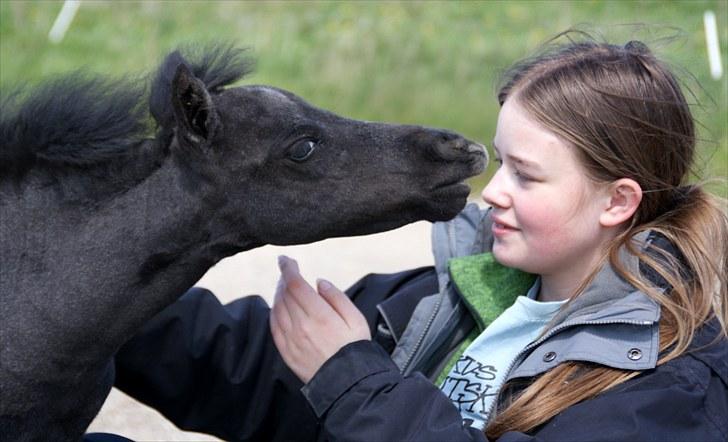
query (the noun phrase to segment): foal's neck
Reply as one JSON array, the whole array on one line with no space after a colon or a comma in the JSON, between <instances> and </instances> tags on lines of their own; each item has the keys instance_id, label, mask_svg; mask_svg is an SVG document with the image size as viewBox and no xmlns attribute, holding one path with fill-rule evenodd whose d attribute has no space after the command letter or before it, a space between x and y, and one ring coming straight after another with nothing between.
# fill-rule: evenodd
<instances>
[{"instance_id":1,"label":"foal's neck","mask_svg":"<svg viewBox=\"0 0 728 442\"><path fill-rule=\"evenodd\" d=\"M66 438L74 432L82 433L101 404L113 382L112 356L142 325L196 282L207 269L223 256L217 250L234 251L227 240L219 247L217 239L224 230L216 220L214 202L209 185L197 185L172 158L161 159L153 164L143 163L143 155L134 162L109 166L111 172L130 166L130 172L106 177L97 170L86 176L31 174L18 183L0 179L0 314L3 336L13 337L3 343L0 367L0 392L10 400L0 402L0 417L19 416L20 435L34 424L45 430L48 439ZM251 248L257 244L235 234L237 249ZM96 188L85 189L96 182L102 185Z\"/></svg>"},{"instance_id":2,"label":"foal's neck","mask_svg":"<svg viewBox=\"0 0 728 442\"><path fill-rule=\"evenodd\" d=\"M190 173L170 155L158 161L147 176L135 175L133 186L122 192L115 192L95 205L79 207L79 203L62 203L53 197L55 191L36 187L34 196L23 196L19 201L16 216L27 224L14 226L23 238L15 252L11 251L7 268L25 269L5 289L18 294L10 299L19 324L34 324L36 328L45 330L43 339L34 339L25 346L30 360L33 352L73 353L95 359L110 356L150 318L175 300L201 277L208 268L227 255L261 245L236 233L233 247L220 233L226 233L216 220L216 205L222 200L213 196L213 186ZM38 300L30 303L20 297L22 293ZM141 172L146 166L130 163L123 167L137 167ZM36 265L27 266L29 256ZM50 318L64 318L60 322Z\"/></svg>"},{"instance_id":3,"label":"foal's neck","mask_svg":"<svg viewBox=\"0 0 728 442\"><path fill-rule=\"evenodd\" d=\"M121 345L145 322L162 309L173 302L199 279L215 263L229 254L259 246L254 240L242 238L233 251L221 235L216 216L221 200L215 193L217 189L198 175L192 174L171 157L167 157L158 169L131 189L111 201L103 210L95 213L94 220L99 229L89 233L91 237L104 238L107 250L113 250L112 259L98 269L97 275L113 275L116 287L107 287L107 296L113 294L117 302L110 299L105 303L110 315L106 328L111 323L109 339ZM97 304L103 301L92 295L88 302ZM97 330L104 328L102 323L88 329ZM119 311L118 301L126 305Z\"/></svg>"}]
</instances>

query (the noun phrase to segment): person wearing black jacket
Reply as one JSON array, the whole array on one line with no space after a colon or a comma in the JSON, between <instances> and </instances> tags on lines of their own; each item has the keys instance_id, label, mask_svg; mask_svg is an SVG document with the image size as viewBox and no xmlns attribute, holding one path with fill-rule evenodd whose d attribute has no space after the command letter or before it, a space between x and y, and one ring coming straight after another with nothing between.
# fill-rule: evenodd
<instances>
[{"instance_id":1,"label":"person wearing black jacket","mask_svg":"<svg viewBox=\"0 0 728 442\"><path fill-rule=\"evenodd\" d=\"M327 436L300 390L303 385L281 360L268 331L268 305L258 296L245 297L223 306L207 289L194 288L160 314L120 351L116 359L117 387L160 412L182 429L212 434L223 439L244 441L325 440ZM593 425L582 424L584 417L621 413L620 421L637 410L632 405L643 407L657 415L676 416L696 433L692 440L712 440L708 437L698 437L698 431L720 423L728 408L725 399L728 393L728 348L718 323L714 320L700 328L692 343L690 353L660 369L649 369L641 376L601 399L600 410L593 410L589 401L570 411L583 415L571 421L567 413L559 419L573 422L576 428L565 428L574 440L620 439L612 432L596 432ZM422 299L437 293L441 298L435 267L425 267L393 274L369 274L345 292L367 319L374 344L363 350L365 341L350 345L334 356L329 364L333 369L340 360L348 367L364 367L374 362L392 377L393 392L407 388L425 388L436 400L442 394L418 373L403 377L388 359L394 343L381 313L385 312L399 338L415 307ZM654 440L679 440L669 426L647 426L645 421L633 420L632 435L622 440L640 440L639 428ZM465 237L466 218L480 212L470 205L456 220L436 226L435 237L454 231ZM334 393L348 379L339 372L321 372L315 376L330 385L323 390ZM417 403L429 407L452 408L448 401L423 399ZM358 426L367 440L381 440L376 428ZM473 316L469 314L458 322L474 328ZM415 408L410 401L405 410L416 414ZM655 403L667 403L671 406L648 407ZM628 397L629 393L640 398L639 403ZM395 415L405 421L410 413ZM379 411L385 416L392 412L384 408ZM567 439L557 432L555 440Z\"/></svg>"},{"instance_id":2,"label":"person wearing black jacket","mask_svg":"<svg viewBox=\"0 0 728 442\"><path fill-rule=\"evenodd\" d=\"M697 185L686 185L695 148L695 131L689 107L672 72L642 43L633 41L621 46L588 41L570 42L514 65L497 95L501 106L493 147L500 167L481 193L490 208L480 219L480 230L469 255L447 260L448 280L456 289L478 327L451 356L438 351L450 340L448 321L438 321L441 300L434 301L433 315L419 316L419 304L390 356L369 339L369 327L350 300L328 282L320 280L314 289L300 276L295 260L281 259L281 278L271 315L272 337L285 362L305 384L302 390L329 440L383 441L677 440L728 441L727 334L728 323L728 218L720 202ZM442 367L435 385L422 375L406 375L411 363ZM410 328L420 328L411 354L400 365L400 346L407 346Z\"/></svg>"},{"instance_id":3,"label":"person wearing black jacket","mask_svg":"<svg viewBox=\"0 0 728 442\"><path fill-rule=\"evenodd\" d=\"M209 433L228 440L471 441L728 440L728 342L726 338L728 220L714 199L697 185L684 185L695 146L693 119L675 78L643 44L634 41L622 46L580 41L548 51L513 67L498 95L502 108L494 143L500 167L482 194L490 209L468 206L455 220L433 225L434 266L388 275L368 275L344 294L322 280L314 289L301 278L295 262L281 258L282 279L271 315L260 298L244 298L223 307L208 290L194 289L164 311L122 348L116 359L117 387L161 412L181 428ZM522 304L538 308L553 303L537 333L503 358L497 342L506 343L528 321L513 321L512 307ZM501 375L499 385L481 382L495 377Z\"/></svg>"}]
</instances>

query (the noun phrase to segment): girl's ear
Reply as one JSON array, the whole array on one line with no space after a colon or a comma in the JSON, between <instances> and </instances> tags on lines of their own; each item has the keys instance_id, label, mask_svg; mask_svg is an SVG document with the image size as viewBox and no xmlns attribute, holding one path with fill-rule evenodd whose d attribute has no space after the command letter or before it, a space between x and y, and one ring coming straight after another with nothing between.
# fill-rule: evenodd
<instances>
[{"instance_id":1,"label":"girl's ear","mask_svg":"<svg viewBox=\"0 0 728 442\"><path fill-rule=\"evenodd\" d=\"M599 220L601 225L605 227L614 227L630 219L639 207L642 197L642 193L641 186L634 180L627 178L622 178L615 181L609 185L608 192L607 206L600 216Z\"/></svg>"}]
</instances>

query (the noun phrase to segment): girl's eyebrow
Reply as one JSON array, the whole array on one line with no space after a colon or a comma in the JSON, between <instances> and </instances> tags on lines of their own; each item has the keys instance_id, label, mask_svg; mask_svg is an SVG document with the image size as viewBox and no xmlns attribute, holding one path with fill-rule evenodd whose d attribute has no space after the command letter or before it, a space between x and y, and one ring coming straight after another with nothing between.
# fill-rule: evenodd
<instances>
[{"instance_id":1,"label":"girl's eyebrow","mask_svg":"<svg viewBox=\"0 0 728 442\"><path fill-rule=\"evenodd\" d=\"M540 170L541 168L538 163L510 154L507 154L506 157L513 162L531 169ZM500 153L494 141L492 141L492 147L498 157Z\"/></svg>"}]
</instances>

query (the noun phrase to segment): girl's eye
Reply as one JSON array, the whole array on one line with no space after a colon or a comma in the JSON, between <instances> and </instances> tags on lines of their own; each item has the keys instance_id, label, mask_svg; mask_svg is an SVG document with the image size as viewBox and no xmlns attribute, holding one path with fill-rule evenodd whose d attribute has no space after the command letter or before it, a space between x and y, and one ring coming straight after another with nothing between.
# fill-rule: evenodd
<instances>
[{"instance_id":1,"label":"girl's eye","mask_svg":"<svg viewBox=\"0 0 728 442\"><path fill-rule=\"evenodd\" d=\"M527 182L534 181L534 179L527 175L525 175L518 170L514 168L512 174L521 182ZM499 169L503 164L503 160L500 158L494 158L495 163L497 163Z\"/></svg>"},{"instance_id":2,"label":"girl's eye","mask_svg":"<svg viewBox=\"0 0 728 442\"><path fill-rule=\"evenodd\" d=\"M316 148L317 144L314 140L308 139L304 139L296 142L292 145L288 152L288 157L292 160L298 162L302 162L308 159L312 155Z\"/></svg>"},{"instance_id":3,"label":"girl's eye","mask_svg":"<svg viewBox=\"0 0 728 442\"><path fill-rule=\"evenodd\" d=\"M532 178L528 176L523 174L517 170L515 170L514 173L519 181L524 182L529 182L534 180Z\"/></svg>"}]
</instances>

